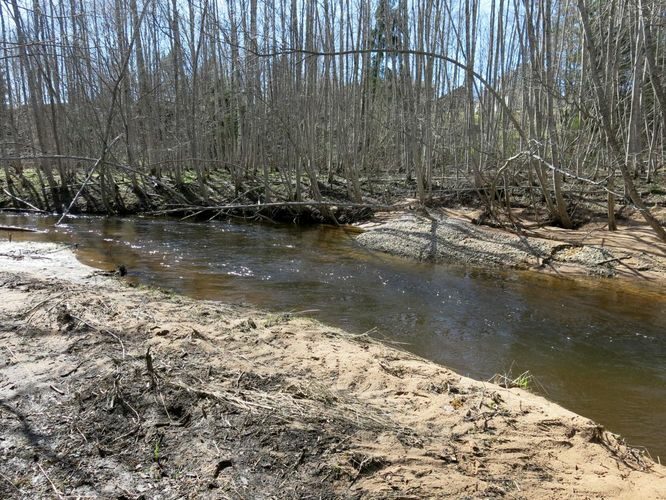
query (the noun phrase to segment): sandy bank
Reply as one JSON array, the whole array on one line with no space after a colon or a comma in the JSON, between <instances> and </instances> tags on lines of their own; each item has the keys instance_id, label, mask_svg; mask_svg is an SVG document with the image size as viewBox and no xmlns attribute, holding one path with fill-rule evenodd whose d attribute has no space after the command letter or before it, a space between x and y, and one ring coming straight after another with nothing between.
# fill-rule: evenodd
<instances>
[{"instance_id":1,"label":"sandy bank","mask_svg":"<svg viewBox=\"0 0 666 500\"><path fill-rule=\"evenodd\" d=\"M194 497L227 498L482 498L502 496L510 498L659 498L666 490L666 469L645 458L591 421L525 391L474 381L407 353L297 316L269 314L242 306L196 301L154 290L133 289L77 263L69 251L50 245L1 243L0 258L0 497L33 498L37 496L92 495L157 498Z\"/></svg>"},{"instance_id":2,"label":"sandy bank","mask_svg":"<svg viewBox=\"0 0 666 500\"><path fill-rule=\"evenodd\" d=\"M650 233L649 229L635 223L612 233L605 230L604 224L593 223L576 231L570 231L553 228L529 229L517 234L504 230L474 224L463 212L438 211L432 210L427 216L410 213L396 214L380 222L361 225L366 231L357 237L357 241L371 249L423 261L443 262L449 261L485 267L504 267L539 271L564 275L583 275L632 279L655 283L666 283L666 246Z\"/></svg>"}]
</instances>

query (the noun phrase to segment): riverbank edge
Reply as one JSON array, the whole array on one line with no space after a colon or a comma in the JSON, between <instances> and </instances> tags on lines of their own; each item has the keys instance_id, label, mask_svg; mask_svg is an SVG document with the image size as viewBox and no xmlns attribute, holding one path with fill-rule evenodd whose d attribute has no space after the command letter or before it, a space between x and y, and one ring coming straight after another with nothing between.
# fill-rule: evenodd
<instances>
[{"instance_id":1,"label":"riverbank edge","mask_svg":"<svg viewBox=\"0 0 666 500\"><path fill-rule=\"evenodd\" d=\"M653 235L649 227L636 217L630 218L614 232L609 232L604 222L593 221L576 230L564 230L560 228L544 226L517 231L477 224L478 209L461 208L457 209L433 209L421 214L411 211L396 211L389 213L379 213L373 220L355 225L359 232L355 240L368 249L423 262L443 263L447 262L487 269L508 269L565 278L611 278L615 281L647 290L659 291L666 283L666 245Z\"/></svg>"},{"instance_id":2,"label":"riverbank edge","mask_svg":"<svg viewBox=\"0 0 666 500\"><path fill-rule=\"evenodd\" d=\"M500 495L515 498L587 496L591 498L658 498L666 489L666 470L589 420L529 392L476 381L398 349L291 314L270 314L245 306L193 300L156 290L136 289L79 263L69 249L54 244L1 243L0 334L7 357L0 368L1 490L3 497L27 497L36 495L125 494L158 497L160 493L210 494L212 490L243 495L281 494L295 498L307 494L329 498L384 498L389 494L415 497L483 497Z\"/></svg>"},{"instance_id":3,"label":"riverbank edge","mask_svg":"<svg viewBox=\"0 0 666 500\"><path fill-rule=\"evenodd\" d=\"M307 225L326 223L317 207L334 216L330 220L354 234L357 242L368 249L418 261L438 263L452 263L484 269L507 269L561 278L608 278L636 289L663 295L662 289L666 282L666 245L657 238L637 213L630 213L618 222L618 231L608 232L605 219L596 217L576 230L566 230L552 226L528 223L519 217L514 220L515 228L490 226L478 223L484 211L473 207L412 209L408 199L385 212L386 207L367 205L352 208L341 203L342 210L358 210L354 215L340 213L337 202L325 202L322 206L315 202L297 203L295 209L315 209L317 215L314 219L309 215L302 220L293 213L283 222L276 222L268 216L264 218L267 222ZM5 233L31 231L28 227L0 226L0 234ZM138 216L173 217L176 212L157 214L138 210L130 213ZM655 216L666 221L666 208L655 209ZM212 209L199 210L196 220ZM185 219L194 216L185 210ZM14 209L0 208L0 212L7 210L13 213ZM243 215L239 219L248 220Z\"/></svg>"}]
</instances>

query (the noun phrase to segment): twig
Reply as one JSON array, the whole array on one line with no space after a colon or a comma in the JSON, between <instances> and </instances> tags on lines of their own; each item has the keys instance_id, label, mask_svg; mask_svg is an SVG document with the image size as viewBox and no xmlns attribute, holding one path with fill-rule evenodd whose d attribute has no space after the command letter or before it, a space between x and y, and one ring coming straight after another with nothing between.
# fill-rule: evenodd
<instances>
[{"instance_id":1,"label":"twig","mask_svg":"<svg viewBox=\"0 0 666 500\"><path fill-rule=\"evenodd\" d=\"M85 443L88 443L88 441L86 437L83 433L78 427L79 426L74 426L75 430L81 435L84 440Z\"/></svg>"},{"instance_id":2,"label":"twig","mask_svg":"<svg viewBox=\"0 0 666 500\"><path fill-rule=\"evenodd\" d=\"M65 293L60 293L55 296L51 296L41 301L37 304L21 314L21 317L28 321L29 321L32 316L34 312L47 303L51 301L61 297Z\"/></svg>"},{"instance_id":3,"label":"twig","mask_svg":"<svg viewBox=\"0 0 666 500\"><path fill-rule=\"evenodd\" d=\"M151 379L151 390L157 386L157 376L154 370L152 359L150 352L151 346L148 346L145 356L146 366L148 373ZM168 416L168 411L167 414Z\"/></svg>"},{"instance_id":4,"label":"twig","mask_svg":"<svg viewBox=\"0 0 666 500\"><path fill-rule=\"evenodd\" d=\"M8 483L20 494L24 493L16 486L14 484L9 478L2 473L0 471L0 477L2 478Z\"/></svg>"},{"instance_id":5,"label":"twig","mask_svg":"<svg viewBox=\"0 0 666 500\"><path fill-rule=\"evenodd\" d=\"M54 492L60 500L64 498L55 485L46 473L44 469L42 468L41 464L37 463L37 465L40 470L47 480L51 486Z\"/></svg>"},{"instance_id":6,"label":"twig","mask_svg":"<svg viewBox=\"0 0 666 500\"><path fill-rule=\"evenodd\" d=\"M612 258L601 261L596 263L597 266L613 262L620 262L620 261L629 259L632 257L629 255L625 256Z\"/></svg>"},{"instance_id":7,"label":"twig","mask_svg":"<svg viewBox=\"0 0 666 500\"><path fill-rule=\"evenodd\" d=\"M64 373L60 374L60 377L63 378L67 377L75 372L83 365L85 361L81 361L80 363L70 370Z\"/></svg>"},{"instance_id":8,"label":"twig","mask_svg":"<svg viewBox=\"0 0 666 500\"><path fill-rule=\"evenodd\" d=\"M17 358L14 352L7 346L3 346L9 353L10 354L10 358L16 360Z\"/></svg>"},{"instance_id":9,"label":"twig","mask_svg":"<svg viewBox=\"0 0 666 500\"><path fill-rule=\"evenodd\" d=\"M126 357L126 353L124 345L121 339L117 335L112 332L108 330L97 327L76 316L70 314L72 318L93 329L101 333L104 333L110 335L116 339L119 343L121 347L122 353L122 357L124 358Z\"/></svg>"},{"instance_id":10,"label":"twig","mask_svg":"<svg viewBox=\"0 0 666 500\"><path fill-rule=\"evenodd\" d=\"M73 244L61 245L57 248L48 252L46 252L46 254L50 254L60 252L66 250L70 248L78 248L79 243L71 243Z\"/></svg>"},{"instance_id":11,"label":"twig","mask_svg":"<svg viewBox=\"0 0 666 500\"><path fill-rule=\"evenodd\" d=\"M51 384L48 386L54 391L61 395L65 395L66 393L60 389Z\"/></svg>"}]
</instances>

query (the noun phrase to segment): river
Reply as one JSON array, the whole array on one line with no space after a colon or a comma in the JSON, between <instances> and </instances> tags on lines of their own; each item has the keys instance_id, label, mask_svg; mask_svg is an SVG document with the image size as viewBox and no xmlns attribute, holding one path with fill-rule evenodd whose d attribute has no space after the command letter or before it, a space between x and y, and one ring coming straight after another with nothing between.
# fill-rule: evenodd
<instances>
[{"instance_id":1,"label":"river","mask_svg":"<svg viewBox=\"0 0 666 500\"><path fill-rule=\"evenodd\" d=\"M84 217L69 219L67 224L54 229L54 217L0 214L0 225L15 225L43 229L44 233L13 233L13 238L78 244L77 257L91 266L111 269L121 264L127 266L130 280L170 289L195 298L247 303L275 311L303 312L326 323L357 333L369 332L379 338L401 343L403 348L474 378L486 380L497 374L518 375L528 369L534 378L533 389L563 406L592 419L623 435L631 445L646 447L653 457L666 457L666 293L659 290L628 286L608 280L565 279L513 271L490 271L456 265L417 263L369 251L354 243L352 231L329 227L301 227L219 222L195 223L160 219Z\"/></svg>"}]
</instances>

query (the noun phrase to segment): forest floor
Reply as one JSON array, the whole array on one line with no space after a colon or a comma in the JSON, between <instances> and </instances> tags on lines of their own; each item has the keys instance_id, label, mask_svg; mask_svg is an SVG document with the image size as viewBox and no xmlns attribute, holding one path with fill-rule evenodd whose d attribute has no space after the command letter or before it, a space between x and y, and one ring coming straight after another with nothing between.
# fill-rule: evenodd
<instances>
[{"instance_id":1,"label":"forest floor","mask_svg":"<svg viewBox=\"0 0 666 500\"><path fill-rule=\"evenodd\" d=\"M490 498L665 498L666 470L591 421L521 389L475 381L393 347L289 314L270 314L244 306L193 300L158 290L137 288L80 264L69 250L52 244L1 242L0 246L0 498L59 498L90 495L120 498Z\"/></svg>"},{"instance_id":2,"label":"forest floor","mask_svg":"<svg viewBox=\"0 0 666 500\"><path fill-rule=\"evenodd\" d=\"M423 261L453 261L485 267L501 267L536 271L563 276L583 276L614 277L650 286L663 286L666 282L666 243L659 240L637 211L628 211L618 223L618 231L608 231L607 221L601 216L592 217L577 229L567 230L530 221L526 210L514 209L512 223L501 228L478 224L482 211L474 208L458 207L454 208L434 208L418 211L378 213L373 220L358 225L366 231L357 237L358 242L372 249ZM666 207L657 207L652 213L666 225Z\"/></svg>"}]
</instances>

